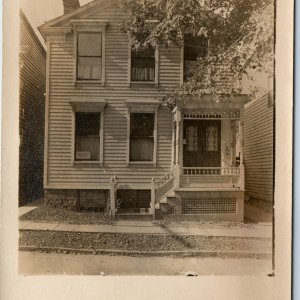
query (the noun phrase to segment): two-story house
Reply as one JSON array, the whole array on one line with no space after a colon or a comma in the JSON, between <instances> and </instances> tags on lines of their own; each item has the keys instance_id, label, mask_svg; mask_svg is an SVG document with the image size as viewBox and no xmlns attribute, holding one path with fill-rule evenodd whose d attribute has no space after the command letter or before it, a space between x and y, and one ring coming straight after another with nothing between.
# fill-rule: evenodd
<instances>
[{"instance_id":1,"label":"two-story house","mask_svg":"<svg viewBox=\"0 0 300 300\"><path fill-rule=\"evenodd\" d=\"M200 53L205 53L203 40L193 39L183 47L176 46L151 48L139 51L132 50L128 35L120 31L119 24L128 17L128 12L124 11L118 1L96 0L66 13L62 16L44 24L38 28L47 42L46 116L44 183L47 202L72 207L91 207L110 212L112 217L124 215L149 215L156 218L164 216L186 219L243 220L244 186L243 145L243 108L248 99L245 95L232 96L230 101L216 103L210 95L202 95L187 104L172 111L161 104L161 98L180 86L187 70Z\"/></svg>"}]
</instances>

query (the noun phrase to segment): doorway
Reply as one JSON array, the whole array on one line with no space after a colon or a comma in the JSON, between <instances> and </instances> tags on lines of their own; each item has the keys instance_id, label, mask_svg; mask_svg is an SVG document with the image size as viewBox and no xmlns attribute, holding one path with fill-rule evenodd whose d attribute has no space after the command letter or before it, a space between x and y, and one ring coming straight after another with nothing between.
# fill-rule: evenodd
<instances>
[{"instance_id":1,"label":"doorway","mask_svg":"<svg viewBox=\"0 0 300 300\"><path fill-rule=\"evenodd\" d=\"M221 120L184 120L183 127L183 167L221 167Z\"/></svg>"}]
</instances>

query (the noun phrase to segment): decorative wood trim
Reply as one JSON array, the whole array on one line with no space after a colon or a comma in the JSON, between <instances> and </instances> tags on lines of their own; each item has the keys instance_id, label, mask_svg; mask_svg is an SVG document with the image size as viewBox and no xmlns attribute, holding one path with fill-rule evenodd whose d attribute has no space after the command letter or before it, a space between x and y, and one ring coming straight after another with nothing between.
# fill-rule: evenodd
<instances>
[{"instance_id":1,"label":"decorative wood trim","mask_svg":"<svg viewBox=\"0 0 300 300\"><path fill-rule=\"evenodd\" d=\"M48 184L48 148L49 128L49 115L50 95L50 67L51 47L51 42L47 41L47 49L46 70L46 88L45 119L45 127L44 148L44 179L43 177L44 188L46 188Z\"/></svg>"},{"instance_id":2,"label":"decorative wood trim","mask_svg":"<svg viewBox=\"0 0 300 300\"><path fill-rule=\"evenodd\" d=\"M126 163L127 167L129 165L130 157L130 125L131 127L130 109L128 109L127 116L127 136L126 153Z\"/></svg>"},{"instance_id":3,"label":"decorative wood trim","mask_svg":"<svg viewBox=\"0 0 300 300\"><path fill-rule=\"evenodd\" d=\"M154 141L153 158L153 164L156 165L157 163L157 151L158 139L157 135L158 136L157 132L158 128L158 106L155 106L155 110L154 123L154 131L153 136L154 134Z\"/></svg>"},{"instance_id":4,"label":"decorative wood trim","mask_svg":"<svg viewBox=\"0 0 300 300\"><path fill-rule=\"evenodd\" d=\"M182 86L184 81L184 46L181 46L180 53L180 86Z\"/></svg>"},{"instance_id":5,"label":"decorative wood trim","mask_svg":"<svg viewBox=\"0 0 300 300\"><path fill-rule=\"evenodd\" d=\"M155 52L155 84L157 88L159 85L159 69L160 61L159 56L160 58L159 49L158 45L156 45Z\"/></svg>"},{"instance_id":6,"label":"decorative wood trim","mask_svg":"<svg viewBox=\"0 0 300 300\"><path fill-rule=\"evenodd\" d=\"M72 125L71 131L72 129L71 136L71 162L72 166L74 165L75 161L75 111L76 110L72 109L72 120L71 127Z\"/></svg>"},{"instance_id":7,"label":"decorative wood trim","mask_svg":"<svg viewBox=\"0 0 300 300\"><path fill-rule=\"evenodd\" d=\"M104 111L103 109L100 113L100 134L99 132L100 138L100 162L99 160L100 165L103 165L104 159Z\"/></svg>"}]
</instances>

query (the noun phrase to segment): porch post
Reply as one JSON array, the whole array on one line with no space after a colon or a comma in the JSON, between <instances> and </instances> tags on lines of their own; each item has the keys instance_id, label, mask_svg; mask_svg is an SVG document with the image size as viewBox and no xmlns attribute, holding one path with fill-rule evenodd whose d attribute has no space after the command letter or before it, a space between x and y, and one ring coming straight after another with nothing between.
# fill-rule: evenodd
<instances>
[{"instance_id":1,"label":"porch post","mask_svg":"<svg viewBox=\"0 0 300 300\"><path fill-rule=\"evenodd\" d=\"M175 116L176 128L176 148L175 167L175 184L176 188L179 188L180 182L180 142L181 138L180 140L181 118L181 110L178 108L177 108Z\"/></svg>"},{"instance_id":2,"label":"porch post","mask_svg":"<svg viewBox=\"0 0 300 300\"><path fill-rule=\"evenodd\" d=\"M153 219L155 219L155 200L156 202L155 197L155 180L153 177L151 180L151 199L150 208Z\"/></svg>"},{"instance_id":3,"label":"porch post","mask_svg":"<svg viewBox=\"0 0 300 300\"><path fill-rule=\"evenodd\" d=\"M240 189L243 190L245 189L245 172L243 159L244 153L244 110L242 107L240 110L240 125L239 129L240 143Z\"/></svg>"},{"instance_id":4,"label":"porch post","mask_svg":"<svg viewBox=\"0 0 300 300\"><path fill-rule=\"evenodd\" d=\"M115 176L113 177L111 177L110 188L110 199L111 215L111 219L113 220L115 219L116 205L116 185L117 181Z\"/></svg>"}]
</instances>

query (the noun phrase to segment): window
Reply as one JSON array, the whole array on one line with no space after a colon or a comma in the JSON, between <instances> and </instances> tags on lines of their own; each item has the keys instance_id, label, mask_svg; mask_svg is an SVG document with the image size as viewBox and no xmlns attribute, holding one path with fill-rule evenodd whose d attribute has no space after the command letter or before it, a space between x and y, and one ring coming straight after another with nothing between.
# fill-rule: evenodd
<instances>
[{"instance_id":1,"label":"window","mask_svg":"<svg viewBox=\"0 0 300 300\"><path fill-rule=\"evenodd\" d=\"M102 34L99 32L78 32L77 37L77 80L101 80L102 74Z\"/></svg>"},{"instance_id":2,"label":"window","mask_svg":"<svg viewBox=\"0 0 300 300\"><path fill-rule=\"evenodd\" d=\"M155 82L156 73L155 68L155 51L156 50L151 47L148 48L139 50L131 50L131 81L146 82Z\"/></svg>"},{"instance_id":3,"label":"window","mask_svg":"<svg viewBox=\"0 0 300 300\"><path fill-rule=\"evenodd\" d=\"M154 135L155 113L131 113L130 116L130 161L134 162L141 161L154 161Z\"/></svg>"},{"instance_id":4,"label":"window","mask_svg":"<svg viewBox=\"0 0 300 300\"><path fill-rule=\"evenodd\" d=\"M100 128L101 114L93 112L75 112L75 161L100 161Z\"/></svg>"},{"instance_id":5,"label":"window","mask_svg":"<svg viewBox=\"0 0 300 300\"><path fill-rule=\"evenodd\" d=\"M194 71L197 66L197 62L198 58L207 56L208 46L208 40L206 37L202 36L185 35L184 40L184 78L185 80L191 76L192 76Z\"/></svg>"}]
</instances>

